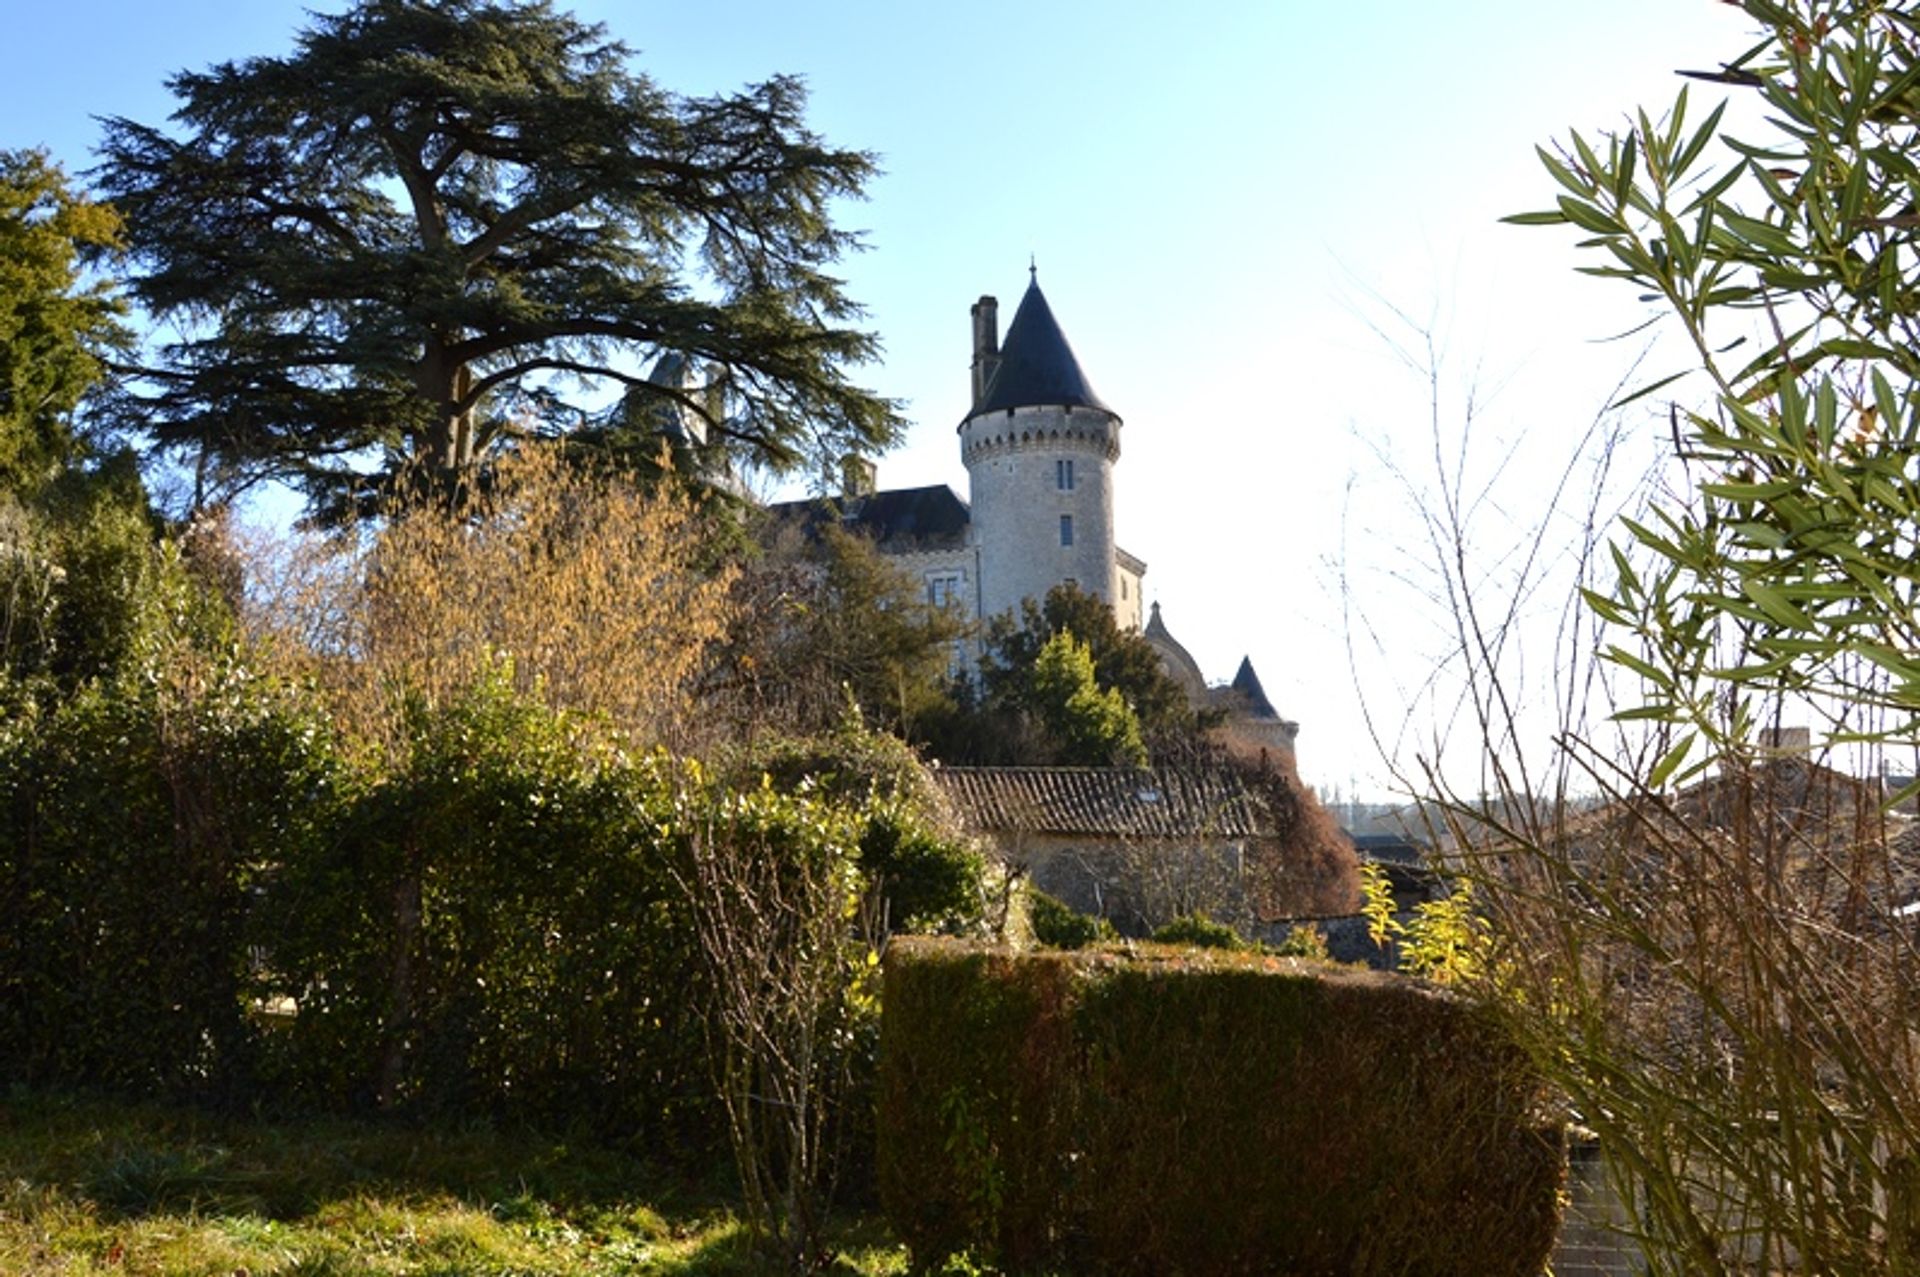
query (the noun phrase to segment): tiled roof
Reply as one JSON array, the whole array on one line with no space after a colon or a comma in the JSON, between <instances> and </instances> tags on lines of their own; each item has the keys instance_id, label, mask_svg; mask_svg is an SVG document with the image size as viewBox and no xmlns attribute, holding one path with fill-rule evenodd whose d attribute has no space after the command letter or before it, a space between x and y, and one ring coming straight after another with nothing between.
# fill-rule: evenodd
<instances>
[{"instance_id":1,"label":"tiled roof","mask_svg":"<svg viewBox=\"0 0 1920 1277\"><path fill-rule=\"evenodd\" d=\"M1271 835L1263 807L1236 773L1225 770L941 767L932 773L967 827L977 832L1013 831L1050 834L1161 838L1188 837L1245 838Z\"/></svg>"},{"instance_id":2,"label":"tiled roof","mask_svg":"<svg viewBox=\"0 0 1920 1277\"><path fill-rule=\"evenodd\" d=\"M1111 413L1092 389L1035 280L1029 284L1000 349L996 369L969 416L1016 407L1049 406L1088 407Z\"/></svg>"}]
</instances>

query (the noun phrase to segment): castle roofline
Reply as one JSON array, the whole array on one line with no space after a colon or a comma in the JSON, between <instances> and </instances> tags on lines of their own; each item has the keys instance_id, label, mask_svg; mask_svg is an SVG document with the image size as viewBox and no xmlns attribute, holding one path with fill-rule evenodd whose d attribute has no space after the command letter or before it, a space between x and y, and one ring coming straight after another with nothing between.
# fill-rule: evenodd
<instances>
[{"instance_id":1,"label":"castle roofline","mask_svg":"<svg viewBox=\"0 0 1920 1277\"><path fill-rule=\"evenodd\" d=\"M945 484L913 488L885 490L852 497L818 498L777 503L768 507L769 515L778 520L796 520L811 534L828 522L871 538L881 549L892 551L964 546L971 518L969 504Z\"/></svg>"},{"instance_id":2,"label":"castle roofline","mask_svg":"<svg viewBox=\"0 0 1920 1277\"><path fill-rule=\"evenodd\" d=\"M969 415L969 419L988 412L1024 407L1058 406L1091 408L1118 417L1093 390L1038 285L1036 276L1030 282L997 355L997 365Z\"/></svg>"},{"instance_id":3,"label":"castle roofline","mask_svg":"<svg viewBox=\"0 0 1920 1277\"><path fill-rule=\"evenodd\" d=\"M1265 693L1248 655L1244 657L1231 684L1232 689L1243 697L1253 715L1260 718L1276 719L1280 716Z\"/></svg>"}]
</instances>

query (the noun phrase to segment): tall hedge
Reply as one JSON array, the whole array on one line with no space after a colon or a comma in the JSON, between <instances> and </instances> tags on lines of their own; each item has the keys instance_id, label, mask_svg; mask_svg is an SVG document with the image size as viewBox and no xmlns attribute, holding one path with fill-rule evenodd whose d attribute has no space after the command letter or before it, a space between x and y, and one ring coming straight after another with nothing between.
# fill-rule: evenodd
<instances>
[{"instance_id":1,"label":"tall hedge","mask_svg":"<svg viewBox=\"0 0 1920 1277\"><path fill-rule=\"evenodd\" d=\"M661 830L671 820L671 776L652 760L596 754L577 745L572 720L515 694L504 677L483 682L449 705L414 715L405 757L367 782L328 840L278 868L257 909L275 993L293 998L299 1011L272 1044L279 1087L309 1103L445 1115L488 1114L622 1132L691 1138L710 1122L700 1027L690 993L694 980L691 933Z\"/></svg>"},{"instance_id":2,"label":"tall hedge","mask_svg":"<svg viewBox=\"0 0 1920 1277\"><path fill-rule=\"evenodd\" d=\"M884 1207L922 1266L962 1251L1014 1271L1347 1274L1538 1274L1556 1235L1564 1159L1558 1130L1544 1119L1540 1085L1517 1051L1468 1005L1420 982L1272 958L1151 949L1134 958L1108 953L1016 953L951 942L904 939L891 948L885 978L880 1094L879 1188Z\"/></svg>"},{"instance_id":3,"label":"tall hedge","mask_svg":"<svg viewBox=\"0 0 1920 1277\"><path fill-rule=\"evenodd\" d=\"M257 971L250 920L270 860L301 858L337 819L341 768L317 722L298 703L228 662L183 659L163 674L91 684L45 712L28 707L0 736L0 1081L97 1085L141 1093L243 1096L258 1081L258 1038L247 1012Z\"/></svg>"}]
</instances>

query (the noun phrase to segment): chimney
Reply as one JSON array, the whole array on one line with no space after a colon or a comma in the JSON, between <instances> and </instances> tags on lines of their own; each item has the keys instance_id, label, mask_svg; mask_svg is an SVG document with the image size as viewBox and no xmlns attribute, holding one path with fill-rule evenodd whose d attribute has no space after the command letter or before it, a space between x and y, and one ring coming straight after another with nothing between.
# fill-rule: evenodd
<instances>
[{"instance_id":1,"label":"chimney","mask_svg":"<svg viewBox=\"0 0 1920 1277\"><path fill-rule=\"evenodd\" d=\"M873 461L856 453L848 453L842 459L842 499L849 501L872 495L876 487L877 467Z\"/></svg>"},{"instance_id":2,"label":"chimney","mask_svg":"<svg viewBox=\"0 0 1920 1277\"><path fill-rule=\"evenodd\" d=\"M997 321L997 300L991 296L982 296L971 308L973 328L972 394L973 402L977 403L984 397L985 391L999 362L999 351Z\"/></svg>"}]
</instances>

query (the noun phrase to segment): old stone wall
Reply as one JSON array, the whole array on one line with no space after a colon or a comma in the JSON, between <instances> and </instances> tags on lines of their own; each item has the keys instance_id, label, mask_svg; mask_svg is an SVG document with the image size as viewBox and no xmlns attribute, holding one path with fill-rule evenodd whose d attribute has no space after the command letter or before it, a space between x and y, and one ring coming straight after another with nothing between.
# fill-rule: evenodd
<instances>
[{"instance_id":1,"label":"old stone wall","mask_svg":"<svg viewBox=\"0 0 1920 1277\"><path fill-rule=\"evenodd\" d=\"M970 476L971 524L980 555L980 604L983 618L1016 609L1025 598L1042 599L1052 587L1068 581L1110 603L1120 595L1114 544L1113 464L1119 454L1120 419L1098 409L1054 407L1002 409L971 418L961 426L962 455ZM1129 594L1137 594L1137 584L1129 583Z\"/></svg>"},{"instance_id":2,"label":"old stone wall","mask_svg":"<svg viewBox=\"0 0 1920 1277\"><path fill-rule=\"evenodd\" d=\"M1023 868L1035 886L1081 912L1109 919L1124 934L1143 935L1180 916L1203 912L1218 921L1245 928L1254 916L1244 880L1246 846L1239 840L1135 840L1026 834L1011 838L997 846L1004 860Z\"/></svg>"}]
</instances>

